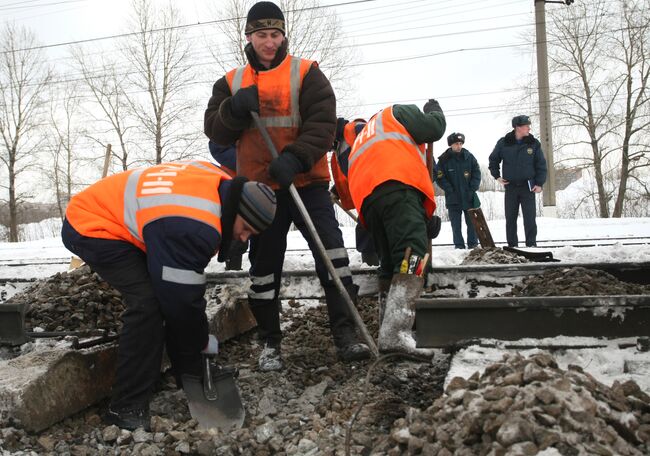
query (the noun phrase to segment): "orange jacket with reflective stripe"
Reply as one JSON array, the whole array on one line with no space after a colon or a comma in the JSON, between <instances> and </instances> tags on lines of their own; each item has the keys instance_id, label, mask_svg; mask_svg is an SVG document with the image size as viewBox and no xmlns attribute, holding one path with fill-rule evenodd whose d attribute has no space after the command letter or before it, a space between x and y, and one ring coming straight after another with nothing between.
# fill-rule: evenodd
<instances>
[{"instance_id":1,"label":"orange jacket with reflective stripe","mask_svg":"<svg viewBox=\"0 0 650 456\"><path fill-rule=\"evenodd\" d=\"M436 206L432 181L427 169L424 145L417 145L404 126L394 117L392 107L388 107L376 114L367 124L357 137L352 147L349 160L348 179L351 195L357 211L361 218L361 209L364 199L371 194L376 187L385 182L392 180L401 182L417 189L425 195L424 206L427 217L432 215Z\"/></svg>"},{"instance_id":2,"label":"orange jacket with reflective stripe","mask_svg":"<svg viewBox=\"0 0 650 456\"><path fill-rule=\"evenodd\" d=\"M337 149L331 159L331 165L332 175L334 182L342 207L347 210L354 209L354 204L350 193L348 179L345 172L340 167L338 156L344 158L344 164L349 160L351 147L357 135L356 130L356 126L360 124L365 124L364 120L354 120L346 124L343 130L343 139L339 143Z\"/></svg>"},{"instance_id":3,"label":"orange jacket with reflective stripe","mask_svg":"<svg viewBox=\"0 0 650 456\"><path fill-rule=\"evenodd\" d=\"M147 223L165 217L185 217L202 222L214 228L221 235L221 201L218 190L220 183L231 178L216 166L208 162L196 161L167 163L145 168L130 170L102 179L76 195L71 199L66 210L66 219L80 234L88 237L128 241L141 249L146 250L142 235L143 229Z\"/></svg>"},{"instance_id":4,"label":"orange jacket with reflective stripe","mask_svg":"<svg viewBox=\"0 0 650 456\"><path fill-rule=\"evenodd\" d=\"M288 55L279 65L269 70L256 72L249 64L232 70L226 74L226 79L233 95L241 88L255 84L258 88L261 121L269 133L278 152L282 154L282 149L297 139L302 124L299 107L299 97L304 77L314 62ZM278 184L269 176L268 169L272 156L260 132L254 126L241 133L237 147L237 174L252 180L263 182L275 189L279 188ZM298 174L294 180L295 187L302 187L314 181L329 181L329 172L327 166L327 157L325 154L308 172Z\"/></svg>"}]
</instances>

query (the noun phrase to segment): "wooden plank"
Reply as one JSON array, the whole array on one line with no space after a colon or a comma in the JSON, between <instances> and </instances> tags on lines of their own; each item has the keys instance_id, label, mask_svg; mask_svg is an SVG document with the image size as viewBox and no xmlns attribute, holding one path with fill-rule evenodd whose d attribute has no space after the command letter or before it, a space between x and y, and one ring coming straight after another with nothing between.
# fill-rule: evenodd
<instances>
[{"instance_id":1,"label":"wooden plank","mask_svg":"<svg viewBox=\"0 0 650 456\"><path fill-rule=\"evenodd\" d=\"M483 248L494 248L495 244L492 237L485 218L482 212L482 208L474 208L472 209L468 209L468 214L470 215L470 219L475 229L478 238L480 243Z\"/></svg>"}]
</instances>

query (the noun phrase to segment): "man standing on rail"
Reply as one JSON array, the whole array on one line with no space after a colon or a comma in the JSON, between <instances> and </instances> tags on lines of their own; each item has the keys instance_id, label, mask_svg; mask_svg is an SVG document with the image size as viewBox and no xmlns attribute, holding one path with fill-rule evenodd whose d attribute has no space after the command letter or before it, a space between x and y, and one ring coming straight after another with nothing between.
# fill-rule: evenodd
<instances>
[{"instance_id":1,"label":"man standing on rail","mask_svg":"<svg viewBox=\"0 0 650 456\"><path fill-rule=\"evenodd\" d=\"M289 55L284 14L274 3L263 1L253 5L248 12L245 27L247 65L232 70L214 84L204 119L204 129L207 136L219 145L237 142L237 174L269 184L276 192L278 207L274 223L264 234L252 238L249 257L251 264L250 274L252 283L249 293L249 306L258 323L258 334L264 346L257 364L262 371L282 370L279 290L289 227L293 223L301 231L314 255L316 271L324 289L331 330L339 358L346 361L370 358L369 346L361 342L345 298L337 289L302 217L288 190L291 184L295 185L331 261L352 300L356 302L358 288L353 284L347 255L328 189L329 177L326 153L332 145L336 121L336 101L332 87L316 62ZM252 124L251 111L257 111L280 156L274 159L259 130Z\"/></svg>"}]
</instances>

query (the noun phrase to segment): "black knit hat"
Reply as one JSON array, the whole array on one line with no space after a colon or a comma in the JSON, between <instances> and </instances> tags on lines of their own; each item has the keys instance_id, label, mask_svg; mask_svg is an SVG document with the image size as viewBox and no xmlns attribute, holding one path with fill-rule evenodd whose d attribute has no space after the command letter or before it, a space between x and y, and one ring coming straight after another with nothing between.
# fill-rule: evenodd
<instances>
[{"instance_id":1,"label":"black knit hat","mask_svg":"<svg viewBox=\"0 0 650 456\"><path fill-rule=\"evenodd\" d=\"M531 122L529 116L525 115L519 115L512 118L512 127L515 128L516 126L531 125Z\"/></svg>"},{"instance_id":2,"label":"black knit hat","mask_svg":"<svg viewBox=\"0 0 650 456\"><path fill-rule=\"evenodd\" d=\"M448 147L457 142L460 142L464 144L465 140L465 135L461 133L457 133L455 132L453 133L447 137Z\"/></svg>"},{"instance_id":3,"label":"black knit hat","mask_svg":"<svg viewBox=\"0 0 650 456\"><path fill-rule=\"evenodd\" d=\"M250 9L248 13L246 22L245 33L247 35L256 31L266 29L277 29L286 35L285 20L283 13L277 5L268 1L262 1L253 5Z\"/></svg>"},{"instance_id":4,"label":"black knit hat","mask_svg":"<svg viewBox=\"0 0 650 456\"><path fill-rule=\"evenodd\" d=\"M265 184L254 181L249 181L244 184L242 189L237 212L241 215L244 220L254 228L257 232L261 232L267 228L272 224L276 210L276 199L275 194L271 188Z\"/></svg>"}]
</instances>

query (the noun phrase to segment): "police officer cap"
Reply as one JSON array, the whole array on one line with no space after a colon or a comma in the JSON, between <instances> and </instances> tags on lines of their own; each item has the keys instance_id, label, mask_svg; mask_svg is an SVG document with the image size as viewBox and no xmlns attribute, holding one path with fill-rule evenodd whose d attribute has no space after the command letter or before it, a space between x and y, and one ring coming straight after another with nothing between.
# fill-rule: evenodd
<instances>
[{"instance_id":1,"label":"police officer cap","mask_svg":"<svg viewBox=\"0 0 650 456\"><path fill-rule=\"evenodd\" d=\"M457 142L460 142L464 144L465 140L465 134L455 132L453 133L447 137L447 141L449 146Z\"/></svg>"},{"instance_id":2,"label":"police officer cap","mask_svg":"<svg viewBox=\"0 0 650 456\"><path fill-rule=\"evenodd\" d=\"M512 118L512 126L513 128L519 126L527 125L531 125L531 122L529 116L525 115L519 115Z\"/></svg>"}]
</instances>

